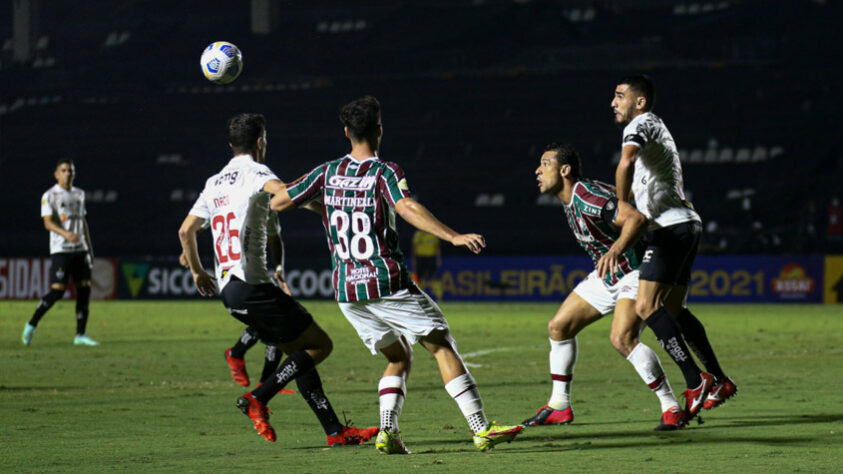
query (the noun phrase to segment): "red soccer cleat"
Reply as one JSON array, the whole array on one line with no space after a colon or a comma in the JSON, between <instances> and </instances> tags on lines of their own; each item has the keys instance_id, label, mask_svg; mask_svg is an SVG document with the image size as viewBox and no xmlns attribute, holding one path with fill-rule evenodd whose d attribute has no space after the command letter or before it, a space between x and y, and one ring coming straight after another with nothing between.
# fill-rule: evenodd
<instances>
[{"instance_id":1,"label":"red soccer cleat","mask_svg":"<svg viewBox=\"0 0 843 474\"><path fill-rule=\"evenodd\" d=\"M290 389L282 388L278 393L283 395L284 394L296 394L296 391ZM261 387L262 383L263 382L259 382L257 386L256 385L256 389Z\"/></svg>"},{"instance_id":2,"label":"red soccer cleat","mask_svg":"<svg viewBox=\"0 0 843 474\"><path fill-rule=\"evenodd\" d=\"M671 431L681 429L685 427L687 423L687 414L676 405L663 412L660 423L653 431Z\"/></svg>"},{"instance_id":3,"label":"red soccer cleat","mask_svg":"<svg viewBox=\"0 0 843 474\"><path fill-rule=\"evenodd\" d=\"M250 382L245 366L245 360L241 358L235 358L230 355L231 350L230 348L225 350L225 357L231 372L232 377L236 383L242 386L249 386Z\"/></svg>"},{"instance_id":4,"label":"red soccer cleat","mask_svg":"<svg viewBox=\"0 0 843 474\"><path fill-rule=\"evenodd\" d=\"M347 426L343 426L342 431L335 435L326 435L327 446L357 445L361 444L369 440L379 432L379 427L371 427L359 429L354 427Z\"/></svg>"},{"instance_id":5,"label":"red soccer cleat","mask_svg":"<svg viewBox=\"0 0 843 474\"><path fill-rule=\"evenodd\" d=\"M272 442L276 441L276 434L273 428L269 423L269 411L265 404L257 400L253 397L250 391L237 399L236 406L251 419L259 435L263 437L268 441Z\"/></svg>"},{"instance_id":6,"label":"red soccer cleat","mask_svg":"<svg viewBox=\"0 0 843 474\"><path fill-rule=\"evenodd\" d=\"M728 399L733 397L737 394L738 390L737 386L730 378L726 377L723 381L715 384L711 390L707 399L704 403L703 408L709 410L717 407L723 404Z\"/></svg>"},{"instance_id":7,"label":"red soccer cleat","mask_svg":"<svg viewBox=\"0 0 843 474\"><path fill-rule=\"evenodd\" d=\"M555 425L566 424L570 424L574 418L573 412L571 406L563 410L556 410L546 405L538 409L535 416L523 421L521 425L528 426Z\"/></svg>"},{"instance_id":8,"label":"red soccer cleat","mask_svg":"<svg viewBox=\"0 0 843 474\"><path fill-rule=\"evenodd\" d=\"M689 421L695 417L703 407L704 404L714 383L714 377L710 374L706 372L701 372L701 376L702 380L699 386L693 389L687 389L683 392L686 399L686 406L685 411L687 415L687 421Z\"/></svg>"}]
</instances>

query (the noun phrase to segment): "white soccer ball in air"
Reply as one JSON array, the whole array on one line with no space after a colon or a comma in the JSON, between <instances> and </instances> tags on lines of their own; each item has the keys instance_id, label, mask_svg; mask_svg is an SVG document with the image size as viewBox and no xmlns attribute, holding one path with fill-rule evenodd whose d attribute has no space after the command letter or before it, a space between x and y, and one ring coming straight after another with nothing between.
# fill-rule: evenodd
<instances>
[{"instance_id":1,"label":"white soccer ball in air","mask_svg":"<svg viewBox=\"0 0 843 474\"><path fill-rule=\"evenodd\" d=\"M234 44L222 41L211 43L204 51L200 60L200 64L204 75L208 80L217 84L228 84L235 80L240 74L243 68L242 55L241 51Z\"/></svg>"}]
</instances>

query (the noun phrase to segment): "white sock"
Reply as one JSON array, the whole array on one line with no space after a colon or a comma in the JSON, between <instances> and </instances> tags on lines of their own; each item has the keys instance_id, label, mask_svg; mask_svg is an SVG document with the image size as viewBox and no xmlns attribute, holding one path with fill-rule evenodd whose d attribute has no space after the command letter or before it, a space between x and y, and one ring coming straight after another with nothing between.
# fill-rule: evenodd
<instances>
[{"instance_id":1,"label":"white sock","mask_svg":"<svg viewBox=\"0 0 843 474\"><path fill-rule=\"evenodd\" d=\"M445 389L457 403L461 411L469 424L471 430L475 433L487 430L489 425L484 412L482 400L473 377L468 372L453 379L445 384Z\"/></svg>"},{"instance_id":2,"label":"white sock","mask_svg":"<svg viewBox=\"0 0 843 474\"><path fill-rule=\"evenodd\" d=\"M649 387L650 389L654 391L660 400L662 413L673 406L679 404L673 393L670 385L665 375L659 359L655 352L643 343L639 343L630 353L627 359L634 367L640 376Z\"/></svg>"},{"instance_id":3,"label":"white sock","mask_svg":"<svg viewBox=\"0 0 843 474\"><path fill-rule=\"evenodd\" d=\"M576 337L558 342L549 338L551 348L549 356L550 373L552 380L552 393L547 405L556 410L563 410L570 407L570 394L574 367L578 356L577 340Z\"/></svg>"},{"instance_id":4,"label":"white sock","mask_svg":"<svg viewBox=\"0 0 843 474\"><path fill-rule=\"evenodd\" d=\"M379 402L381 418L380 425L380 429L395 433L399 432L398 417L402 409L405 397L406 389L406 384L404 378L400 376L385 376L380 379L378 387L379 393Z\"/></svg>"}]
</instances>

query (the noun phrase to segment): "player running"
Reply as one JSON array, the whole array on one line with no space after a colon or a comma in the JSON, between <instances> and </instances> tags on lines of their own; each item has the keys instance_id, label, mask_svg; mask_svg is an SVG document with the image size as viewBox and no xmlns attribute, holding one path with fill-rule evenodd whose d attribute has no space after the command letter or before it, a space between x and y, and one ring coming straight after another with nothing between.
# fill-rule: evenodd
<instances>
[{"instance_id":1,"label":"player running","mask_svg":"<svg viewBox=\"0 0 843 474\"><path fill-rule=\"evenodd\" d=\"M593 260L596 268L570 293L547 326L551 347L549 356L552 391L549 402L538 410L537 414L522 423L529 426L567 424L574 420L570 397L574 368L578 355L576 335L587 326L614 310L610 339L616 350L630 362L647 385L657 396L661 404L662 416L656 430L674 430L684 427L686 415L680 408L656 354L646 345L638 340L644 325L635 312L635 296L638 285L638 269L643 249L636 243L646 224L646 218L627 203L618 201L608 184L582 178L580 157L572 147L554 143L546 147L536 171L540 192L557 197L563 204L568 223L577 240ZM598 265L601 257L610 252L618 254L617 263L613 268L604 268Z\"/></svg>"},{"instance_id":2,"label":"player running","mask_svg":"<svg viewBox=\"0 0 843 474\"><path fill-rule=\"evenodd\" d=\"M624 126L621 157L616 172L617 196L623 202L635 201L636 208L648 218L649 226L643 240L645 251L640 269L640 282L636 302L636 312L656 334L659 342L681 369L687 384L685 408L690 420L703 408L715 408L737 393L737 386L724 373L710 344L703 325L687 308L686 301L691 269L697 252L702 228L700 217L684 196L681 162L673 138L662 120L651 112L655 99L655 87L647 76L633 75L621 79L616 87L611 105L616 123ZM691 348L709 372L702 372L688 352L687 345ZM604 266L614 266L617 254L606 254Z\"/></svg>"},{"instance_id":3,"label":"player running","mask_svg":"<svg viewBox=\"0 0 843 474\"><path fill-rule=\"evenodd\" d=\"M339 114L351 144L351 152L341 158L322 164L272 198L272 210L281 211L319 201L324 208L323 221L333 259L333 287L341 310L373 355L380 351L389 362L378 385L381 419L376 445L377 451L387 454L409 454L401 439L398 421L407 391L406 384L412 361L412 345L418 342L435 357L447 391L457 403L474 435L473 440L478 450L485 451L504 441L511 441L522 429L521 425L503 426L487 420L477 386L458 353L447 322L439 307L409 279L398 242L395 219L396 212L409 223L457 246L463 246L478 254L485 245L483 237L477 234L459 234L439 221L425 208L410 197L410 191L402 170L397 164L380 160L377 154L382 136L380 105L375 98L367 96L345 105Z\"/></svg>"},{"instance_id":4,"label":"player running","mask_svg":"<svg viewBox=\"0 0 843 474\"><path fill-rule=\"evenodd\" d=\"M375 427L359 429L342 425L324 393L316 365L326 358L332 350L332 341L307 311L289 295L271 283L266 271L267 219L271 194L277 193L285 187L264 163L267 142L264 116L256 114L240 114L229 120L229 140L234 156L222 170L208 179L202 192L180 228L179 237L198 291L202 296L211 297L216 290L215 280L219 285L222 300L230 314L248 326L255 327L261 340L273 344L289 355L274 374L257 388L238 398L237 405L253 422L258 433L268 441L276 441L276 434L269 422L267 402L294 378L301 392L325 430L328 445L358 444L370 439L378 431ZM201 265L197 249L196 236L206 222L210 222L213 235L216 278L205 272Z\"/></svg>"},{"instance_id":5,"label":"player running","mask_svg":"<svg viewBox=\"0 0 843 474\"><path fill-rule=\"evenodd\" d=\"M96 346L100 344L86 335L91 289L91 273L93 262L93 252L89 229L86 218L85 191L72 185L76 175L75 165L71 159L58 160L54 173L56 184L44 193L41 200L41 214L45 229L50 233L51 277L50 291L42 298L29 322L25 325L22 335L22 342L27 346L31 344L35 330L40 320L46 313L64 294L69 278L72 276L76 291L76 311L77 327L73 345Z\"/></svg>"}]
</instances>

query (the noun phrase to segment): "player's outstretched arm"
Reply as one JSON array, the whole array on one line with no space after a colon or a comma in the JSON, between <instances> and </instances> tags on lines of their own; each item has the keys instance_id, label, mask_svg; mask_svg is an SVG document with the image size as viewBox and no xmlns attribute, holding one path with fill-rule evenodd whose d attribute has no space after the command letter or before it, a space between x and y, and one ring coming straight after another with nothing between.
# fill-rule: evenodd
<instances>
[{"instance_id":1,"label":"player's outstretched arm","mask_svg":"<svg viewBox=\"0 0 843 474\"><path fill-rule=\"evenodd\" d=\"M634 162L638 151L638 147L634 145L624 145L618 166L616 170L616 191L619 201L631 202L631 188L634 172Z\"/></svg>"},{"instance_id":2,"label":"player's outstretched arm","mask_svg":"<svg viewBox=\"0 0 843 474\"><path fill-rule=\"evenodd\" d=\"M646 227L647 220L645 216L632 206L624 201L618 201L618 210L612 223L616 226L621 228L621 232L618 238L606 253L599 260L596 268L599 276L603 278L608 271L613 273L618 271L618 260L621 255L635 244L639 239Z\"/></svg>"},{"instance_id":3,"label":"player's outstretched arm","mask_svg":"<svg viewBox=\"0 0 843 474\"><path fill-rule=\"evenodd\" d=\"M413 199L408 197L399 200L396 204L395 209L402 218L416 228L432 234L441 239L449 242L456 246L464 246L474 253L479 254L485 246L485 240L483 236L479 234L460 234L455 231L440 221L422 205Z\"/></svg>"},{"instance_id":4,"label":"player's outstretched arm","mask_svg":"<svg viewBox=\"0 0 843 474\"><path fill-rule=\"evenodd\" d=\"M183 251L192 274L198 291L203 296L208 297L212 296L216 291L216 285L213 277L206 272L202 266L199 257L196 239L196 235L202 228L205 220L193 215L188 215L179 229L179 237Z\"/></svg>"}]
</instances>

